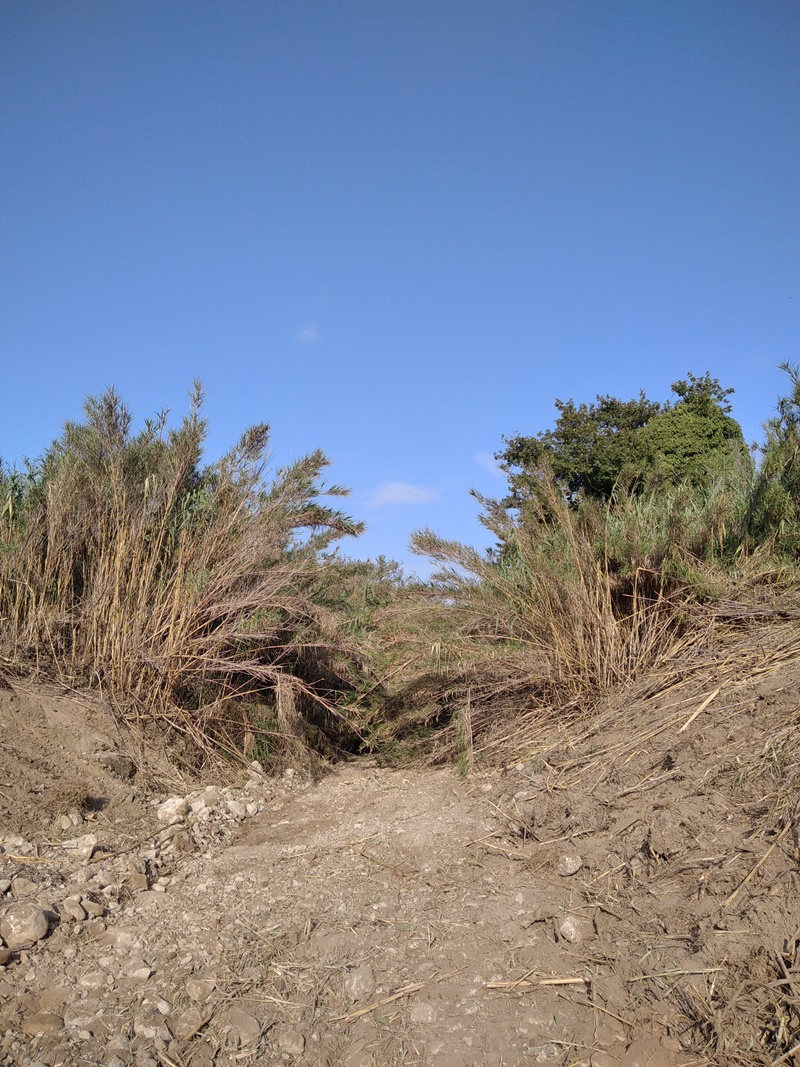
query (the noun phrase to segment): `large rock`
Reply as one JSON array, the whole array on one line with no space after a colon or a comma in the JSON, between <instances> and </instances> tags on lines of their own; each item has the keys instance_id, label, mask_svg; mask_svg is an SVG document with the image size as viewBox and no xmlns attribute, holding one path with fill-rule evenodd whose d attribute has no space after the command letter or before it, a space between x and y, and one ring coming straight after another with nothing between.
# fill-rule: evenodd
<instances>
[{"instance_id":1,"label":"large rock","mask_svg":"<svg viewBox=\"0 0 800 1067\"><path fill-rule=\"evenodd\" d=\"M0 935L10 950L17 950L30 946L45 937L48 931L48 922L46 914L42 908L29 902L21 901L12 904L8 907L0 921Z\"/></svg>"}]
</instances>

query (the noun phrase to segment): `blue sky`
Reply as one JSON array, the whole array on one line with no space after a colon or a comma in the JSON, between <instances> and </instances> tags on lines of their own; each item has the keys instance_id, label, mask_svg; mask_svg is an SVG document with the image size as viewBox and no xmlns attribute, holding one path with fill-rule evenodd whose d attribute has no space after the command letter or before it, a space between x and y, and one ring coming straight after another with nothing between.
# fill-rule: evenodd
<instances>
[{"instance_id":1,"label":"blue sky","mask_svg":"<svg viewBox=\"0 0 800 1067\"><path fill-rule=\"evenodd\" d=\"M179 416L193 377L205 382L211 459L253 422L269 421L277 465L320 446L331 458L330 480L353 487L348 510L370 527L346 552L408 560L407 536L424 524L448 538L488 545L467 490L502 494L491 460L504 434L532 433L553 425L555 397L589 401L598 393L666 399L674 379L707 371L735 389L734 412L753 441L784 385L776 364L800 359L800 6L794 1L397 0L135 0L3 0L0 11L0 454L7 462L38 455L89 395L114 384L140 419L168 406Z\"/></svg>"}]
</instances>

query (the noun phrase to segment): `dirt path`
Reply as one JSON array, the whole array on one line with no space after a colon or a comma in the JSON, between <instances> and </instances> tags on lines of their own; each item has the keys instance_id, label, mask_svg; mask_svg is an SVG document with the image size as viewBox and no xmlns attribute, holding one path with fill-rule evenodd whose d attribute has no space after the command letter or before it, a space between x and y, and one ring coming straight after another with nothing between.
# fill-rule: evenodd
<instances>
[{"instance_id":1,"label":"dirt path","mask_svg":"<svg viewBox=\"0 0 800 1067\"><path fill-rule=\"evenodd\" d=\"M61 923L48 939L22 955L0 986L6 997L7 1064L46 1064L261 1064L289 1062L367 1067L374 1064L501 1065L540 1063L662 1065L695 1062L638 1026L636 1048L614 1004L617 985L598 979L597 943L587 952L584 941L597 940L595 907L586 907L581 873L558 875L559 862L571 871L580 854L563 843L527 851L505 835L490 782L465 784L449 770L400 772L345 765L315 785L251 787L235 804L257 795L264 809L199 853L143 850L152 877L117 895L120 905L101 919ZM91 886L93 864L65 877L66 890ZM35 898L51 898L41 881Z\"/></svg>"},{"instance_id":2,"label":"dirt path","mask_svg":"<svg viewBox=\"0 0 800 1067\"><path fill-rule=\"evenodd\" d=\"M239 786L189 789L148 800L102 740L102 722L80 710L72 724L62 702L17 693L2 702L2 772L6 809L0 832L0 957L0 1064L4 1067L128 1067L232 1067L278 1063L356 1067L403 1064L457 1067L545 1064L575 1067L691 1067L772 1062L759 1048L789 1015L800 933L797 827L756 835L740 757L767 719L794 721L800 666L791 671L730 692L714 715L695 688L642 706L634 739L624 709L578 758L524 761L500 774L463 780L451 769L401 771L360 764L340 765L314 784L293 774L276 781L254 771ZM7 924L21 909L39 909L47 921L29 944L14 944ZM74 807L78 779L93 782L90 810ZM72 741L58 740L59 723Z\"/></svg>"}]
</instances>

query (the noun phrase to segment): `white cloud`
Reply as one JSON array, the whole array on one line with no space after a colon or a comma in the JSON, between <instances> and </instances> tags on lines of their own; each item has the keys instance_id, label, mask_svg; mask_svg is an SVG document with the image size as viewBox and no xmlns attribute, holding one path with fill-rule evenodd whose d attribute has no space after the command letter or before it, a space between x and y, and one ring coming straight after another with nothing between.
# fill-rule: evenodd
<instances>
[{"instance_id":1,"label":"white cloud","mask_svg":"<svg viewBox=\"0 0 800 1067\"><path fill-rule=\"evenodd\" d=\"M321 332L312 324L307 324L295 334L295 340L305 344L314 344L319 342L322 338Z\"/></svg>"},{"instance_id":2,"label":"white cloud","mask_svg":"<svg viewBox=\"0 0 800 1067\"><path fill-rule=\"evenodd\" d=\"M431 501L437 496L436 492L426 487L399 482L388 482L380 485L373 491L367 501L367 505L371 507L380 507L404 505L412 505L424 503Z\"/></svg>"},{"instance_id":3,"label":"white cloud","mask_svg":"<svg viewBox=\"0 0 800 1067\"><path fill-rule=\"evenodd\" d=\"M492 476L503 477L503 474L493 453L481 451L475 454L474 458L476 462L481 468Z\"/></svg>"}]
</instances>

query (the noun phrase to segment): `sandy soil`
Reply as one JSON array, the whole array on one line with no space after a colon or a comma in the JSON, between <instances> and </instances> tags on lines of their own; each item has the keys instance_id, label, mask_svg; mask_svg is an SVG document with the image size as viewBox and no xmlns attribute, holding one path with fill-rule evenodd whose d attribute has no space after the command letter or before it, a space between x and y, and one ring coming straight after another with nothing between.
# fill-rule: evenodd
<instances>
[{"instance_id":1,"label":"sandy soil","mask_svg":"<svg viewBox=\"0 0 800 1067\"><path fill-rule=\"evenodd\" d=\"M68 693L25 689L12 679L0 694L0 919L25 902L44 910L49 932L29 946L0 952L0 1065L173 1065L298 1064L463 1066L532 1064L650 1067L800 1062L791 1046L800 1043L800 855L794 814L769 810L770 768L762 746L797 721L800 636L788 626L765 645L763 670L695 677L648 696L646 686L618 700L584 737L535 749L503 769L462 779L450 768L391 770L364 762L338 765L314 783L296 773L275 781L254 771L236 784L208 788L174 777L151 755L151 776L133 773L146 756L116 729L108 710Z\"/></svg>"}]
</instances>

